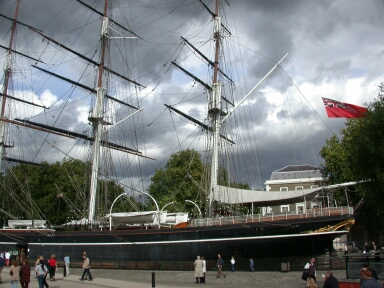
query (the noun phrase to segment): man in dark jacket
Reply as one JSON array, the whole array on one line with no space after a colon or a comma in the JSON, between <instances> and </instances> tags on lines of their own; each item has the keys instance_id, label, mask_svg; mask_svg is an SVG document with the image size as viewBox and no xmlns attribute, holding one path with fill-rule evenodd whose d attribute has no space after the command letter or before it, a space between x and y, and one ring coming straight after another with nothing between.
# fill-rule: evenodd
<instances>
[{"instance_id":1,"label":"man in dark jacket","mask_svg":"<svg viewBox=\"0 0 384 288\"><path fill-rule=\"evenodd\" d=\"M218 270L217 277L218 278L220 278L221 275L223 275L225 279L226 275L227 274L222 273L223 259L222 259L220 254L218 254L217 267L217 272Z\"/></svg>"},{"instance_id":2,"label":"man in dark jacket","mask_svg":"<svg viewBox=\"0 0 384 288\"><path fill-rule=\"evenodd\" d=\"M323 288L338 288L339 286L338 280L334 277L332 271L327 271L324 280L325 280Z\"/></svg>"},{"instance_id":3,"label":"man in dark jacket","mask_svg":"<svg viewBox=\"0 0 384 288\"><path fill-rule=\"evenodd\" d=\"M311 258L309 262L304 266L304 269L306 269L308 273L308 277L309 277L313 278L316 283L316 271L315 262L315 258Z\"/></svg>"},{"instance_id":4,"label":"man in dark jacket","mask_svg":"<svg viewBox=\"0 0 384 288\"><path fill-rule=\"evenodd\" d=\"M376 271L374 269L370 268L369 262L367 261L365 262L364 263L364 267L362 268L360 273L362 278L360 279L362 280L361 283L364 279L364 271L367 270L371 270L372 274L372 277L376 280L378 280L378 276Z\"/></svg>"}]
</instances>

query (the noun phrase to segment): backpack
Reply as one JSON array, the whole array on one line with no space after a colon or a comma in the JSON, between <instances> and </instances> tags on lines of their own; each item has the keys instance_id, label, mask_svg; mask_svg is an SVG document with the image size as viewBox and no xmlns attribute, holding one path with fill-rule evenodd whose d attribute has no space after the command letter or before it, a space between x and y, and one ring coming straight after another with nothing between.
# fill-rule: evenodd
<instances>
[{"instance_id":1,"label":"backpack","mask_svg":"<svg viewBox=\"0 0 384 288\"><path fill-rule=\"evenodd\" d=\"M308 270L306 269L304 269L301 279L305 281L307 281L307 279L309 275L308 274Z\"/></svg>"}]
</instances>

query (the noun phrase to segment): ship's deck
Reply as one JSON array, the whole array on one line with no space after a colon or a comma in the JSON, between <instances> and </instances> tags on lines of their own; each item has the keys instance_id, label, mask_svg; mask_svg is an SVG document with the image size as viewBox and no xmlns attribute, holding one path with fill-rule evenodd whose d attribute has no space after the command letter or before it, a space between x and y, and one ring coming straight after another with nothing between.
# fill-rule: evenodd
<instances>
[{"instance_id":1,"label":"ship's deck","mask_svg":"<svg viewBox=\"0 0 384 288\"><path fill-rule=\"evenodd\" d=\"M339 207L334 207L323 209L309 209L302 213L291 212L273 213L268 213L264 215L260 214L256 214L241 216L230 216L211 218L195 219L191 222L190 226L195 227L212 226L221 225L249 223L262 222L268 222L286 220L293 220L305 218L314 218L319 217L332 216L353 215L354 209L353 207L345 206Z\"/></svg>"}]
</instances>

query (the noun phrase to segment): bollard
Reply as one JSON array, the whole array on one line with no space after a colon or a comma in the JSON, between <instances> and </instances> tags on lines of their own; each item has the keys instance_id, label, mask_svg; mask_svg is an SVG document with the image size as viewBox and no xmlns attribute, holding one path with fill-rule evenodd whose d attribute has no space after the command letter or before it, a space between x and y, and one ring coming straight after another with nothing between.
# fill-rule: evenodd
<instances>
[{"instance_id":1,"label":"bollard","mask_svg":"<svg viewBox=\"0 0 384 288\"><path fill-rule=\"evenodd\" d=\"M152 288L156 287L155 286L155 272L152 272Z\"/></svg>"}]
</instances>

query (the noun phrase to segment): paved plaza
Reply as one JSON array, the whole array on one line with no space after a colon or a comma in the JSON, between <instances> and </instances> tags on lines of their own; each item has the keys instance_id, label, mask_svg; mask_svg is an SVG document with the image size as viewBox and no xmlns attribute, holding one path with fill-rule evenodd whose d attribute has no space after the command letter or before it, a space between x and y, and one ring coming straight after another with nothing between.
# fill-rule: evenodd
<instances>
[{"instance_id":1,"label":"paved plaza","mask_svg":"<svg viewBox=\"0 0 384 288\"><path fill-rule=\"evenodd\" d=\"M301 279L301 272L297 271L283 272L231 272L225 271L226 278L216 278L216 273L212 271L207 272L206 277L206 284L195 284L194 271L155 271L155 287L161 288L172 287L201 287L223 287L244 288L253 287L274 288L278 287L291 288L306 288L306 282ZM56 281L47 281L51 288L75 288L79 287L88 288L92 287L121 288L127 287L138 288L152 288L152 271L132 270L91 269L93 281L79 281L83 269L71 268L71 274L67 277L63 277L62 271L61 267L58 272ZM4 267L2 274L3 282L0 287L9 287L9 267ZM345 270L336 270L333 275L341 281L347 281L346 278ZM319 287L323 287L323 281L321 276L326 271L317 271L318 283ZM30 288L38 288L37 280L31 276ZM349 281L356 282L356 280L348 280Z\"/></svg>"}]
</instances>

